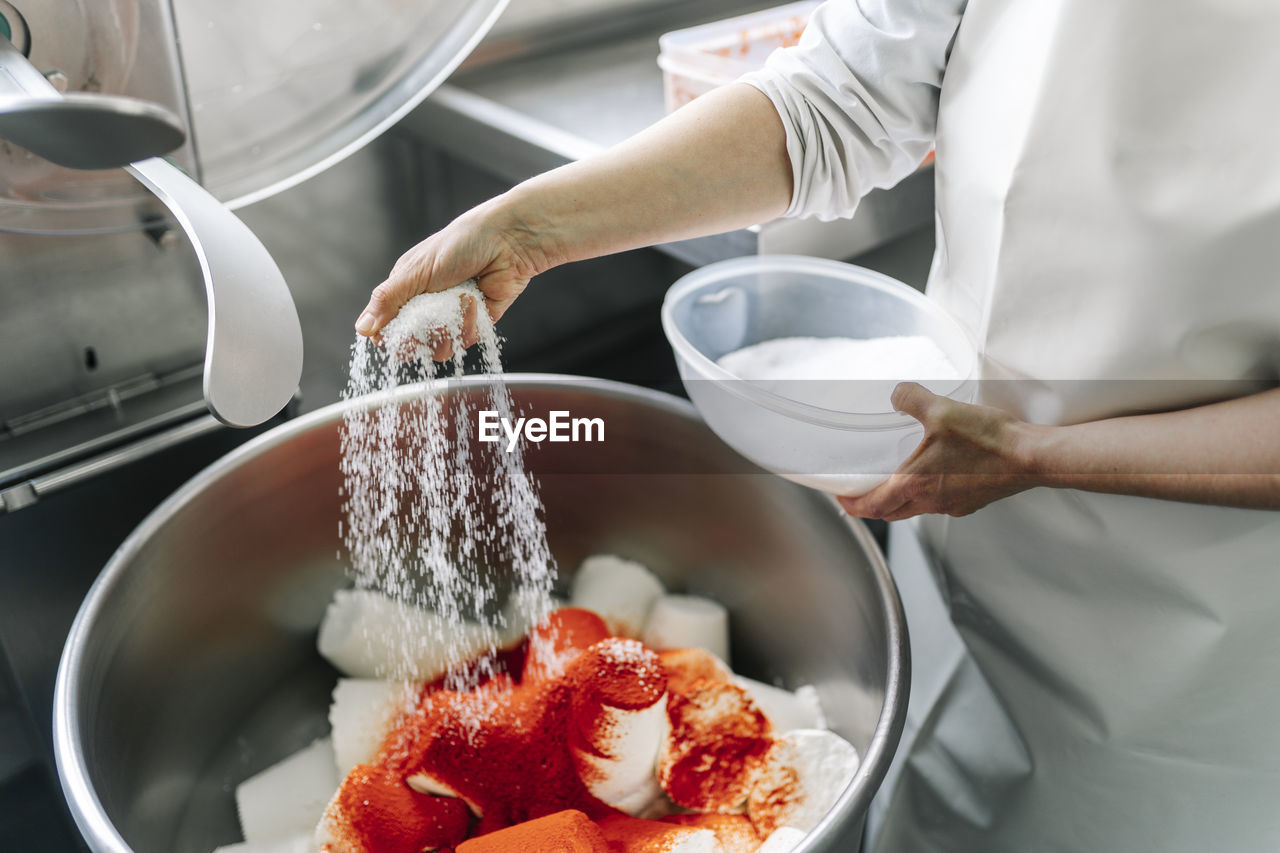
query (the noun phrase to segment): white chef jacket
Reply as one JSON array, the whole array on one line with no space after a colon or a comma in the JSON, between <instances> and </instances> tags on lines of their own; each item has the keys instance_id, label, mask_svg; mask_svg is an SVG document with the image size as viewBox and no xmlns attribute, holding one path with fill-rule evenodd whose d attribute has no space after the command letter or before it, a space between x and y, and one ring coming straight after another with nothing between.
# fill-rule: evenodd
<instances>
[{"instance_id":1,"label":"white chef jacket","mask_svg":"<svg viewBox=\"0 0 1280 853\"><path fill-rule=\"evenodd\" d=\"M936 139L937 249L927 291L971 332L984 354L984 379L983 397L1037 423L1061 424L1190 405L1247 392L1276 379L1280 346L1280 1L1258 0L831 0L817 11L799 47L775 53L763 72L744 78L771 98L783 121L796 184L789 215L848 216L868 189L891 185L911 171ZM1280 851L1280 514L1036 488L959 519L927 517L894 528L890 552L913 634L913 674L907 733L872 813L873 851L972 853Z\"/></svg>"}]
</instances>

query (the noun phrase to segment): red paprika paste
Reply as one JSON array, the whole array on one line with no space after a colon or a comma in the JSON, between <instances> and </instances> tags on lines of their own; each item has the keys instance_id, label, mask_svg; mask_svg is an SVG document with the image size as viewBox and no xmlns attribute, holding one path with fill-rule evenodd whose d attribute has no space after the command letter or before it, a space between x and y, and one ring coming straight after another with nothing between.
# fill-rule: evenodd
<instances>
[{"instance_id":1,"label":"red paprika paste","mask_svg":"<svg viewBox=\"0 0 1280 853\"><path fill-rule=\"evenodd\" d=\"M730 683L702 681L686 693L669 695L667 710L671 731L658 766L660 784L674 802L686 808L705 812L726 813L741 811L750 790L753 779L772 743L770 723L744 690Z\"/></svg>"},{"instance_id":2,"label":"red paprika paste","mask_svg":"<svg viewBox=\"0 0 1280 853\"><path fill-rule=\"evenodd\" d=\"M590 795L575 770L568 747L571 685L563 678L516 686L499 678L471 692L440 691L428 696L379 756L379 763L407 778L421 771L472 804L483 819L482 830L489 831L572 807L593 816L608 814L613 810Z\"/></svg>"},{"instance_id":3,"label":"red paprika paste","mask_svg":"<svg viewBox=\"0 0 1280 853\"><path fill-rule=\"evenodd\" d=\"M602 618L592 611L580 608L563 608L554 612L531 631L528 641L521 682L542 680L559 677L580 653L596 643L611 636Z\"/></svg>"},{"instance_id":4,"label":"red paprika paste","mask_svg":"<svg viewBox=\"0 0 1280 853\"><path fill-rule=\"evenodd\" d=\"M638 686L632 670L609 649L621 640L609 639L602 620L590 611L568 608L556 612L532 633L521 684L502 674L471 691L425 690L417 709L403 720L378 755L378 764L405 779L420 774L431 782L431 789L452 792L464 800L481 819L472 834L482 834L567 809L575 809L596 818L617 812L590 794L576 770L568 742L580 726L572 720L574 696L583 695L624 703L655 692L660 697L666 688L657 656L635 643L645 655L644 663L657 669L652 679ZM586 656L594 664L579 669L568 665L598 645L604 648Z\"/></svg>"},{"instance_id":5,"label":"red paprika paste","mask_svg":"<svg viewBox=\"0 0 1280 853\"><path fill-rule=\"evenodd\" d=\"M787 823L801 792L799 779L794 768L781 761L768 761L754 782L748 801L748 815L756 829L764 838Z\"/></svg>"},{"instance_id":6,"label":"red paprika paste","mask_svg":"<svg viewBox=\"0 0 1280 853\"><path fill-rule=\"evenodd\" d=\"M377 767L359 765L348 774L335 798L339 812L327 815L327 834L331 840L325 847L335 853L413 853L455 845L467 836L471 817L460 800L423 795L410 790L400 776Z\"/></svg>"},{"instance_id":7,"label":"red paprika paste","mask_svg":"<svg viewBox=\"0 0 1280 853\"><path fill-rule=\"evenodd\" d=\"M701 681L713 681L730 682L732 674L728 667L714 655L705 650L697 648L688 648L662 651L658 654L668 677L668 689L675 693L684 693L696 686Z\"/></svg>"},{"instance_id":8,"label":"red paprika paste","mask_svg":"<svg viewBox=\"0 0 1280 853\"><path fill-rule=\"evenodd\" d=\"M458 853L485 853L498 850L528 853L658 853L699 831L692 817L663 822L630 818L593 796L580 775L584 755L609 759L628 727L629 713L663 713L671 729L658 771L662 786L677 804L709 812L741 811L760 759L770 746L769 722L743 690L728 682L728 669L713 657L693 649L667 654L681 691L669 693L667 669L659 655L636 641L610 637L599 615L566 607L531 632L518 683L509 672L500 672L473 689L458 692L438 682L423 688L417 705L388 738L372 767L359 767L349 775L325 820L346 827L354 853L417 853L425 849L456 847ZM752 833L749 820L738 817L705 821L703 828L735 840L738 850ZM449 796L430 796L409 789L407 779L419 790Z\"/></svg>"},{"instance_id":9,"label":"red paprika paste","mask_svg":"<svg viewBox=\"0 0 1280 853\"><path fill-rule=\"evenodd\" d=\"M660 700L667 691L666 673L657 654L637 641L623 638L608 638L597 643L581 654L569 669L568 674L575 687L575 706L587 713L587 717L578 719L578 723L589 726L597 708L603 707L626 710L637 710L650 707Z\"/></svg>"}]
</instances>

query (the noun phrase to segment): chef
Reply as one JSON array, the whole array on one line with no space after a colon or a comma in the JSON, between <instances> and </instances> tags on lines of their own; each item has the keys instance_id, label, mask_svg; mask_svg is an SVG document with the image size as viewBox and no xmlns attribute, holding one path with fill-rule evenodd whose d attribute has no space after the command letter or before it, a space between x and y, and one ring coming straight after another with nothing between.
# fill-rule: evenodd
<instances>
[{"instance_id":1,"label":"chef","mask_svg":"<svg viewBox=\"0 0 1280 853\"><path fill-rule=\"evenodd\" d=\"M985 357L980 405L958 404L904 383L893 401L927 428L922 445L887 483L843 504L854 515L894 520L890 551L913 633L914 672L907 732L871 817L873 851L970 851L974 853L1280 851L1280 512L1280 165L1280 47L1280 2L1257 0L831 0L817 10L798 47L775 53L763 71L708 94L612 150L532 179L467 213L404 255L356 322L360 333L374 334L410 296L477 276L491 314L499 317L537 273L568 261L746 226L780 216L849 217L863 194L903 179L936 144L937 246L927 292L973 334Z\"/></svg>"}]
</instances>

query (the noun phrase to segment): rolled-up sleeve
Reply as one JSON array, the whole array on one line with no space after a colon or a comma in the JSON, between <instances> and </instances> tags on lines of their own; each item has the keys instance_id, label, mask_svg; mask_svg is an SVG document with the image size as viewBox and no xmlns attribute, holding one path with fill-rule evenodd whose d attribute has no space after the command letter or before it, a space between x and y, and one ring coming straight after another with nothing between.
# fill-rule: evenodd
<instances>
[{"instance_id":1,"label":"rolled-up sleeve","mask_svg":"<svg viewBox=\"0 0 1280 853\"><path fill-rule=\"evenodd\" d=\"M873 188L892 186L916 169L933 144L941 84L949 51L966 4L964 0L829 0L816 9L798 45L774 52L762 70L741 78L771 99L785 127L787 149L793 169L793 197L786 216L815 216L826 221L851 215L861 197Z\"/></svg>"}]
</instances>

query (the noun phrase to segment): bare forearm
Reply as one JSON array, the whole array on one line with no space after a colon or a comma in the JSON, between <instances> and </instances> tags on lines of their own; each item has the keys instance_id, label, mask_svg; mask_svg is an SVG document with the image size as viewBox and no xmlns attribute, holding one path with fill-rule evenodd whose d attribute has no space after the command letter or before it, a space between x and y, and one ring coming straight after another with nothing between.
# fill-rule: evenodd
<instances>
[{"instance_id":1,"label":"bare forearm","mask_svg":"<svg viewBox=\"0 0 1280 853\"><path fill-rule=\"evenodd\" d=\"M536 272L563 263L659 243L722 232L772 219L784 212L791 198L791 171L782 124L769 100L759 91L742 83L710 92L645 131L607 151L530 179L476 211L492 221L509 223L530 241Z\"/></svg>"},{"instance_id":2,"label":"bare forearm","mask_svg":"<svg viewBox=\"0 0 1280 853\"><path fill-rule=\"evenodd\" d=\"M1191 502L1280 510L1280 388L1258 394L1176 412L1118 418L1063 427L1018 426L1022 451L1039 484Z\"/></svg>"},{"instance_id":3,"label":"bare forearm","mask_svg":"<svg viewBox=\"0 0 1280 853\"><path fill-rule=\"evenodd\" d=\"M784 212L790 202L792 174L782 122L768 97L746 84L732 84L707 94L629 140L605 152L536 177L472 209L404 253L381 284L374 288L355 325L360 335L376 335L410 297L444 289L474 278L485 296L485 309L497 321L536 275L559 264L664 242L716 233L767 221Z\"/></svg>"}]
</instances>

